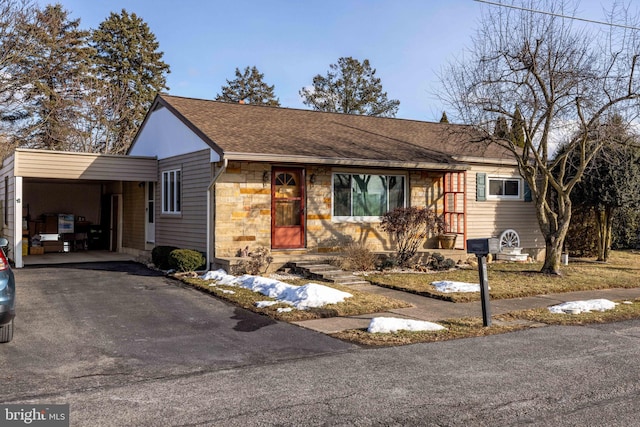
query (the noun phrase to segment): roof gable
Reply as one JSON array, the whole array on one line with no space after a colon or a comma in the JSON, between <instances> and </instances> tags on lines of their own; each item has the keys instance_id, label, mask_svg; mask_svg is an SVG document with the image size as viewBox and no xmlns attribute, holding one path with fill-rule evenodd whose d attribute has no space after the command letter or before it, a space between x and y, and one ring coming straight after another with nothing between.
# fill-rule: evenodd
<instances>
[{"instance_id":1,"label":"roof gable","mask_svg":"<svg viewBox=\"0 0 640 427\"><path fill-rule=\"evenodd\" d=\"M295 158L302 163L307 159L321 159L338 164L345 162L370 162L456 164L455 156L479 158L506 159L508 155L501 148L472 141L478 137L468 126L410 120L321 112L306 110L239 104L164 95L159 95L154 105L164 106L216 152L230 159L251 158L256 155L265 158Z\"/></svg>"},{"instance_id":2,"label":"roof gable","mask_svg":"<svg viewBox=\"0 0 640 427\"><path fill-rule=\"evenodd\" d=\"M129 155L153 156L162 159L210 148L206 140L189 126L189 123L161 104L154 103L128 152ZM218 161L220 157L214 151L211 155L213 161Z\"/></svg>"}]
</instances>

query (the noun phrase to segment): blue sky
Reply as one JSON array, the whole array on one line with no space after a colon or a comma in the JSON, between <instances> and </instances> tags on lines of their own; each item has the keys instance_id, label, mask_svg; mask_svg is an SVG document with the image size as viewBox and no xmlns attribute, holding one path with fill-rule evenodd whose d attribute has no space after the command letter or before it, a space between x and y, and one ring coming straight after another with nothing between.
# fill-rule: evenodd
<instances>
[{"instance_id":1,"label":"blue sky","mask_svg":"<svg viewBox=\"0 0 640 427\"><path fill-rule=\"evenodd\" d=\"M324 75L338 58L351 56L359 60L369 59L390 99L401 100L397 118L438 121L444 108L434 95L441 67L468 47L482 8L493 7L471 0L179 0L62 0L57 2L68 10L72 19L81 18L81 28L96 28L112 11L120 12L123 8L140 16L148 25L159 41L164 61L170 65L171 72L168 76L169 94L213 100L228 79L233 79L235 69L255 65L264 76L265 83L275 86L275 93L283 107L306 108L298 93L302 87L311 85L313 77L318 74ZM602 20L600 0L582 1L585 17Z\"/></svg>"}]
</instances>

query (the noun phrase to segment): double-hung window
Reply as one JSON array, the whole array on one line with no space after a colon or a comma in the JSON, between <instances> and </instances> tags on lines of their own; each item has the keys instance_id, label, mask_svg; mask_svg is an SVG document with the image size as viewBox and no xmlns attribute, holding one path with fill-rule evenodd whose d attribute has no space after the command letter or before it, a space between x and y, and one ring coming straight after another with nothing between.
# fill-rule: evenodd
<instances>
[{"instance_id":1,"label":"double-hung window","mask_svg":"<svg viewBox=\"0 0 640 427\"><path fill-rule=\"evenodd\" d=\"M162 171L162 213L167 214L177 214L181 213L181 170L178 169L174 170Z\"/></svg>"},{"instance_id":2,"label":"double-hung window","mask_svg":"<svg viewBox=\"0 0 640 427\"><path fill-rule=\"evenodd\" d=\"M406 200L405 177L401 175L382 175L364 174L334 173L332 180L332 205L333 220L351 220L374 221L379 220L380 216L395 208L406 206Z\"/></svg>"},{"instance_id":3,"label":"double-hung window","mask_svg":"<svg viewBox=\"0 0 640 427\"><path fill-rule=\"evenodd\" d=\"M488 194L489 198L502 199L522 199L522 179L517 178L488 177L489 185L489 192Z\"/></svg>"}]
</instances>

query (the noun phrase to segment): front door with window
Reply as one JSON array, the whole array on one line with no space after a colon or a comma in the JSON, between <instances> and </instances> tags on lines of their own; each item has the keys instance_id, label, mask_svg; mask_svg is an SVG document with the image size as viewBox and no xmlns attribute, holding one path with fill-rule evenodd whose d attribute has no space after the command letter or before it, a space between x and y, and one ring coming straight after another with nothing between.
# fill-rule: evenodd
<instances>
[{"instance_id":1,"label":"front door with window","mask_svg":"<svg viewBox=\"0 0 640 427\"><path fill-rule=\"evenodd\" d=\"M304 169L282 168L274 168L272 172L272 248L277 249L291 249L304 247L304 228L305 220Z\"/></svg>"}]
</instances>

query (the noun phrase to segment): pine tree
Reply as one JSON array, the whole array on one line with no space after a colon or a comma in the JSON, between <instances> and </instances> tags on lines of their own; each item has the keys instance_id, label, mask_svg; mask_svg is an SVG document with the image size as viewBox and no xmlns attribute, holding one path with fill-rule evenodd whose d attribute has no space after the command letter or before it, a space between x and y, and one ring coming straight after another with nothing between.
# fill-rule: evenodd
<instances>
[{"instance_id":1,"label":"pine tree","mask_svg":"<svg viewBox=\"0 0 640 427\"><path fill-rule=\"evenodd\" d=\"M448 116L447 118L446 112L443 112L440 120L440 123L449 123Z\"/></svg>"},{"instance_id":2,"label":"pine tree","mask_svg":"<svg viewBox=\"0 0 640 427\"><path fill-rule=\"evenodd\" d=\"M116 153L125 153L146 113L157 93L168 88L166 84L166 74L170 72L167 64L162 61L163 53L158 50L159 44L146 23L134 13L130 14L124 8L120 14L113 13L92 32L92 45L95 49L96 76L110 87L109 91L116 99L110 104L120 106L111 112L110 123L113 131L112 138L105 143L105 151ZM127 101L123 103L119 102L119 98Z\"/></svg>"},{"instance_id":3,"label":"pine tree","mask_svg":"<svg viewBox=\"0 0 640 427\"><path fill-rule=\"evenodd\" d=\"M371 68L370 62L366 58L362 63L351 57L340 57L337 64L331 64L326 76L316 75L313 79L313 86L309 88L302 88L299 93L304 98L303 103L319 111L387 117L395 117L400 103L398 100L388 100L387 93L383 92L380 78L375 76L376 70Z\"/></svg>"},{"instance_id":4,"label":"pine tree","mask_svg":"<svg viewBox=\"0 0 640 427\"><path fill-rule=\"evenodd\" d=\"M525 147L524 123L520 109L517 105L512 122L511 131L511 140L516 147Z\"/></svg>"},{"instance_id":5,"label":"pine tree","mask_svg":"<svg viewBox=\"0 0 640 427\"><path fill-rule=\"evenodd\" d=\"M509 138L511 134L511 131L507 122L506 118L504 116L500 116L496 121L496 123L493 134L495 138L504 139Z\"/></svg>"},{"instance_id":6,"label":"pine tree","mask_svg":"<svg viewBox=\"0 0 640 427\"><path fill-rule=\"evenodd\" d=\"M22 84L22 101L21 108L15 112L14 123L20 127L19 133L24 145L59 150L69 149L69 128L77 120L82 108L81 103L83 87L83 82L87 75L88 65L91 55L91 49L87 44L88 32L79 29L80 20L69 20L68 13L60 4L37 10L33 20L26 23L18 29L18 36L28 53L19 62L14 76Z\"/></svg>"},{"instance_id":7,"label":"pine tree","mask_svg":"<svg viewBox=\"0 0 640 427\"><path fill-rule=\"evenodd\" d=\"M222 87L222 93L217 95L216 100L226 102L254 104L273 106L280 106L280 101L274 96L274 85L269 86L263 81L264 75L258 71L256 66L248 67L242 72L236 67L235 72L236 79L232 80L227 80L227 85Z\"/></svg>"},{"instance_id":8,"label":"pine tree","mask_svg":"<svg viewBox=\"0 0 640 427\"><path fill-rule=\"evenodd\" d=\"M626 208L637 210L640 206L640 193L637 188L640 184L640 149L637 142L637 138L625 124L621 116L615 114L606 123L599 125L595 131L590 133L589 138L594 143L599 140L607 140L608 144L596 154L571 196L575 205L580 208L589 207L595 212L595 218L597 234L598 261L608 261L611 246L614 226L613 222L617 212L621 209ZM573 165L579 163L578 159L573 159L569 164L569 171L573 173L575 169ZM561 147L560 154L565 149Z\"/></svg>"}]
</instances>

